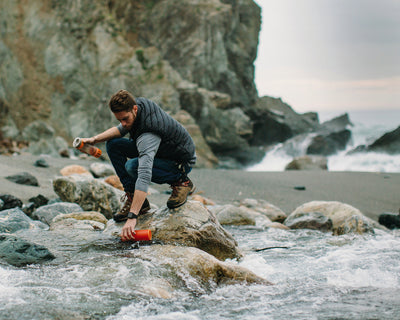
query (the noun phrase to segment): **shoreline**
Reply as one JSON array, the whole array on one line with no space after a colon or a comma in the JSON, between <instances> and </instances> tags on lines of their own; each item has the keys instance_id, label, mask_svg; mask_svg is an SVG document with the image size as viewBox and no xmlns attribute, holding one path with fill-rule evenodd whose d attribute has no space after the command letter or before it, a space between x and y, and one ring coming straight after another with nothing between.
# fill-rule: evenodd
<instances>
[{"instance_id":1,"label":"shoreline","mask_svg":"<svg viewBox=\"0 0 400 320\"><path fill-rule=\"evenodd\" d=\"M237 170L209 169L200 169L194 168L189 175L196 186L196 192L218 204L232 203L246 198L263 199L280 208L288 215L296 208L304 203L316 200L329 201L337 201L346 203L358 209L365 215L377 221L380 214L384 212L398 213L400 206L400 173L343 172L317 171L252 172ZM36 156L28 154L12 156L0 155L0 194L10 194L16 196L26 204L30 198L41 194L49 199L57 197L52 186L52 179L60 175L59 170L68 165L75 164L89 168L90 164L100 160L90 158L84 159L55 158L47 156ZM29 172L39 180L39 187L20 185L9 181L4 177L23 172ZM149 195L149 201L159 206L164 205L168 196L169 186L152 184L151 188L161 193ZM49 163L49 168L38 168L33 165L38 158L44 158ZM304 186L306 190L297 190L294 188Z\"/></svg>"}]
</instances>

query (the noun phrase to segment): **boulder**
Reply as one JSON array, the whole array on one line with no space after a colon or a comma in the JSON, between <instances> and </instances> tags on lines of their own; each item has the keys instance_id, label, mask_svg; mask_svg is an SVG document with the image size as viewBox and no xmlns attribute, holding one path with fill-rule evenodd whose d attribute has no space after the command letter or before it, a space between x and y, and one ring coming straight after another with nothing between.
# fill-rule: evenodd
<instances>
[{"instance_id":1,"label":"boulder","mask_svg":"<svg viewBox=\"0 0 400 320\"><path fill-rule=\"evenodd\" d=\"M77 230L96 231L100 231L105 229L105 224L97 221L91 220L84 220L72 218L64 218L66 219L61 219L57 220L51 224L50 229L52 231L57 231L57 233L64 232L68 234L69 235L71 235L71 230Z\"/></svg>"},{"instance_id":2,"label":"boulder","mask_svg":"<svg viewBox=\"0 0 400 320\"><path fill-rule=\"evenodd\" d=\"M70 165L65 167L60 170L60 174L63 176L69 176L73 174L85 175L89 177L93 177L91 173L85 168L83 166L77 165Z\"/></svg>"},{"instance_id":3,"label":"boulder","mask_svg":"<svg viewBox=\"0 0 400 320\"><path fill-rule=\"evenodd\" d=\"M240 202L240 206L242 206L255 210L255 211L260 213L268 218L273 222L283 222L286 218L287 217L286 213L281 210L281 209L270 203L264 200L260 199L251 199L247 198L241 201Z\"/></svg>"},{"instance_id":4,"label":"boulder","mask_svg":"<svg viewBox=\"0 0 400 320\"><path fill-rule=\"evenodd\" d=\"M258 276L249 270L245 268L232 263L220 261L213 256L197 248L191 247L186 247L167 245L153 245L150 247L143 247L138 250L131 251L132 256L147 260L156 265L162 265L172 270L185 282L192 278L196 279L201 289L208 290L216 285L220 285L244 283L253 284L271 285L272 283ZM193 288L193 284L186 283L188 286ZM190 275L190 277L185 277L185 275Z\"/></svg>"},{"instance_id":5,"label":"boulder","mask_svg":"<svg viewBox=\"0 0 400 320\"><path fill-rule=\"evenodd\" d=\"M349 217L340 225L334 230L333 234L336 235L342 235L350 233L363 234L374 234L375 232L370 220L369 220L364 216L352 215L354 216Z\"/></svg>"},{"instance_id":6,"label":"boulder","mask_svg":"<svg viewBox=\"0 0 400 320\"><path fill-rule=\"evenodd\" d=\"M6 177L7 180L14 182L18 184L34 186L39 186L39 184L37 178L31 174L27 172L23 172L21 173L9 176Z\"/></svg>"},{"instance_id":7,"label":"boulder","mask_svg":"<svg viewBox=\"0 0 400 320\"><path fill-rule=\"evenodd\" d=\"M40 263L54 259L55 257L46 247L29 242L11 235L0 234L0 258L12 265L20 267L29 264L35 264Z\"/></svg>"},{"instance_id":8,"label":"boulder","mask_svg":"<svg viewBox=\"0 0 400 320\"><path fill-rule=\"evenodd\" d=\"M84 210L79 205L75 203L65 202L58 202L51 204L47 205L37 208L32 214L32 219L39 220L48 225L50 225L55 217L61 214L67 214L77 212L81 212Z\"/></svg>"},{"instance_id":9,"label":"boulder","mask_svg":"<svg viewBox=\"0 0 400 320\"><path fill-rule=\"evenodd\" d=\"M216 206L209 209L215 214L215 215L219 222L223 225L256 225L256 220L257 214L253 211L249 210L244 207L237 207L233 205L228 204L223 206Z\"/></svg>"},{"instance_id":10,"label":"boulder","mask_svg":"<svg viewBox=\"0 0 400 320\"><path fill-rule=\"evenodd\" d=\"M1 210L5 210L17 207L22 207L23 203L20 199L12 195L6 194L0 194L0 200L4 201L3 202L3 205L1 209Z\"/></svg>"},{"instance_id":11,"label":"boulder","mask_svg":"<svg viewBox=\"0 0 400 320\"><path fill-rule=\"evenodd\" d=\"M351 138L351 131L347 129L337 132L329 133L325 135L319 134L313 138L310 144L307 149L306 153L309 155L322 155L326 156L334 154L341 150L344 150Z\"/></svg>"},{"instance_id":12,"label":"boulder","mask_svg":"<svg viewBox=\"0 0 400 320\"><path fill-rule=\"evenodd\" d=\"M46 227L44 224L36 221L34 221L30 218L22 211L18 208L11 209L0 211L0 233L13 233L19 230L24 229L33 229L38 228L45 229Z\"/></svg>"},{"instance_id":13,"label":"boulder","mask_svg":"<svg viewBox=\"0 0 400 320\"><path fill-rule=\"evenodd\" d=\"M137 224L136 229L151 229L154 240L160 241L165 244L170 244L196 247L213 255L220 260L239 258L243 255L239 249L235 240L220 224L214 214L198 202L189 200L182 206L176 209L171 210L164 206L139 217ZM123 223L116 224L110 219L105 232L116 236L120 236Z\"/></svg>"},{"instance_id":14,"label":"boulder","mask_svg":"<svg viewBox=\"0 0 400 320\"><path fill-rule=\"evenodd\" d=\"M388 228L389 229L399 229L400 227L400 214L386 212L381 214L380 213L378 220L380 224Z\"/></svg>"},{"instance_id":15,"label":"boulder","mask_svg":"<svg viewBox=\"0 0 400 320\"><path fill-rule=\"evenodd\" d=\"M57 216L53 218L52 223L55 223L61 221L65 219L86 220L96 221L105 225L107 224L108 220L104 215L98 212L94 211L86 211L82 212L75 212L66 214L62 214Z\"/></svg>"},{"instance_id":16,"label":"boulder","mask_svg":"<svg viewBox=\"0 0 400 320\"><path fill-rule=\"evenodd\" d=\"M300 156L302 157L297 157L292 160L291 162L286 165L285 170L306 170L310 171L317 170L328 170L327 162L328 164L328 162L326 157L318 156Z\"/></svg>"},{"instance_id":17,"label":"boulder","mask_svg":"<svg viewBox=\"0 0 400 320\"><path fill-rule=\"evenodd\" d=\"M77 203L83 208L83 211L97 211L103 213L107 219L112 218L113 214L120 210L121 204L119 200L123 194L123 192L102 181L82 175L71 175L66 177L58 177L53 180L53 188L56 193L63 201Z\"/></svg>"},{"instance_id":18,"label":"boulder","mask_svg":"<svg viewBox=\"0 0 400 320\"><path fill-rule=\"evenodd\" d=\"M93 176L97 178L111 176L109 175L114 175L115 173L114 167L110 164L103 163L97 162L91 163L89 169Z\"/></svg>"},{"instance_id":19,"label":"boulder","mask_svg":"<svg viewBox=\"0 0 400 320\"><path fill-rule=\"evenodd\" d=\"M118 189L124 191L123 185L122 184L118 176L116 175L112 175L105 178L104 182L112 186L113 187Z\"/></svg>"},{"instance_id":20,"label":"boulder","mask_svg":"<svg viewBox=\"0 0 400 320\"><path fill-rule=\"evenodd\" d=\"M335 201L313 201L304 204L295 209L288 217L289 221L294 219L305 215L312 212L316 212L323 215L328 218L332 220L332 230L334 234L338 234L337 229L340 228L345 231L352 232L352 228L342 228L348 218L352 218L354 216L360 217L359 222L366 224L368 221L368 224L374 227L379 227L379 225L370 219L364 216L361 211L347 204ZM368 230L369 226L365 225L365 228L360 228L357 230Z\"/></svg>"},{"instance_id":21,"label":"boulder","mask_svg":"<svg viewBox=\"0 0 400 320\"><path fill-rule=\"evenodd\" d=\"M400 154L400 125L398 128L390 132L386 133L375 141L370 145L367 147L368 151L383 152L390 154Z\"/></svg>"},{"instance_id":22,"label":"boulder","mask_svg":"<svg viewBox=\"0 0 400 320\"><path fill-rule=\"evenodd\" d=\"M350 126L354 126L350 120L349 115L350 114L346 113L342 115L341 115L330 120L324 122L318 127L317 132L324 135L329 134L335 132L339 132L349 128Z\"/></svg>"},{"instance_id":23,"label":"boulder","mask_svg":"<svg viewBox=\"0 0 400 320\"><path fill-rule=\"evenodd\" d=\"M290 216L285 220L284 225L292 229L311 229L323 231L332 231L332 220L321 213L317 212L309 212L302 214L300 213L296 215Z\"/></svg>"}]
</instances>

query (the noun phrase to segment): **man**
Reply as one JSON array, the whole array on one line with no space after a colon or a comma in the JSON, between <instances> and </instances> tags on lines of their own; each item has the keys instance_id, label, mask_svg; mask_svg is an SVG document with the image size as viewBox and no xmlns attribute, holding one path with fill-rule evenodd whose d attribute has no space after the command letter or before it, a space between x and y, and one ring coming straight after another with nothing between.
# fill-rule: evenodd
<instances>
[{"instance_id":1,"label":"man","mask_svg":"<svg viewBox=\"0 0 400 320\"><path fill-rule=\"evenodd\" d=\"M84 143L93 144L106 141L107 152L114 168L124 188L126 200L120 212L114 215L114 221L126 221L121 236L122 240L131 240L134 236L134 231L138 216L150 210L150 204L146 198L149 185L151 181L160 184L167 183L171 185L172 193L167 202L167 206L171 209L179 207L185 203L189 194L194 190L193 182L187 176L196 160L194 142L184 127L160 108L157 104L150 100L143 98L134 98L127 90L120 90L110 97L109 107L120 124L105 131L93 137L82 139ZM122 138L129 133L130 139Z\"/></svg>"}]
</instances>

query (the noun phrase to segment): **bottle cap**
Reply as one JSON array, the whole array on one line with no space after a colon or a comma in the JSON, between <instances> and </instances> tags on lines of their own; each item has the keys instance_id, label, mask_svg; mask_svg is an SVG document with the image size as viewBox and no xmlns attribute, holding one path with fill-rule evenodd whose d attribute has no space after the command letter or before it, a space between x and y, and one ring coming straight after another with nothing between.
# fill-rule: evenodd
<instances>
[{"instance_id":1,"label":"bottle cap","mask_svg":"<svg viewBox=\"0 0 400 320\"><path fill-rule=\"evenodd\" d=\"M84 145L81 139L82 138L76 137L78 138L75 138L73 142L73 146L74 148L81 149L83 146Z\"/></svg>"}]
</instances>

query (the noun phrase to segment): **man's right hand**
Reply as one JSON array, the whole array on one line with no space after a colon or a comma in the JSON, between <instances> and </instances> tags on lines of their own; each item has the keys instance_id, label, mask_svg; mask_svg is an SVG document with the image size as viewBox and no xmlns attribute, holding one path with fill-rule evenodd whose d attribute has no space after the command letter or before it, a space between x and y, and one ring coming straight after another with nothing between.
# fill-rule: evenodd
<instances>
[{"instance_id":1,"label":"man's right hand","mask_svg":"<svg viewBox=\"0 0 400 320\"><path fill-rule=\"evenodd\" d=\"M128 219L122 229L121 238L122 241L134 240L135 230L137 219Z\"/></svg>"},{"instance_id":2,"label":"man's right hand","mask_svg":"<svg viewBox=\"0 0 400 320\"><path fill-rule=\"evenodd\" d=\"M95 137L91 137L89 138L83 138L81 139L84 144L89 144L93 145L97 142L96 141Z\"/></svg>"}]
</instances>

